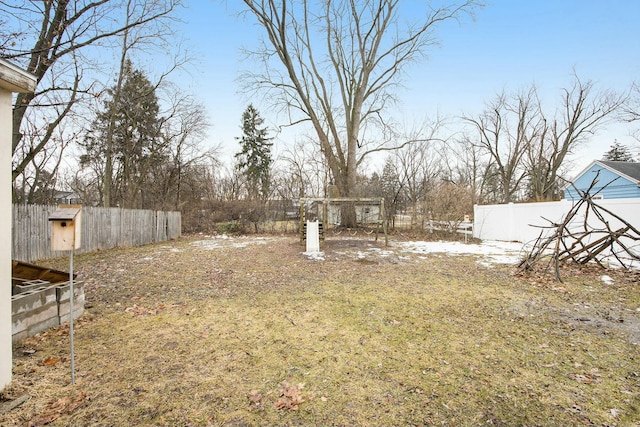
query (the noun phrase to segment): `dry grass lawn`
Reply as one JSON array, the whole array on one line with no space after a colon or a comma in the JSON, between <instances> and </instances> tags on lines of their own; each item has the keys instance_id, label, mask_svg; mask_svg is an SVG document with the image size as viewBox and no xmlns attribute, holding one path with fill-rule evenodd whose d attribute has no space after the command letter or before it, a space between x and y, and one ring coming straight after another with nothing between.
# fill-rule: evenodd
<instances>
[{"instance_id":1,"label":"dry grass lawn","mask_svg":"<svg viewBox=\"0 0 640 427\"><path fill-rule=\"evenodd\" d=\"M480 265L475 257L412 254L365 239L328 240L324 243L325 261L309 260L295 237L213 239L187 237L168 243L75 256L75 270L86 285L88 310L76 324L76 386L71 386L68 330L62 326L14 345L14 382L0 394L0 403L28 395L30 400L0 416L0 425L360 425L640 425L640 290L636 273L607 272L615 282L605 286L597 269L565 271L566 283L557 283L543 275L520 277L507 267ZM42 263L67 270L68 258Z\"/></svg>"}]
</instances>

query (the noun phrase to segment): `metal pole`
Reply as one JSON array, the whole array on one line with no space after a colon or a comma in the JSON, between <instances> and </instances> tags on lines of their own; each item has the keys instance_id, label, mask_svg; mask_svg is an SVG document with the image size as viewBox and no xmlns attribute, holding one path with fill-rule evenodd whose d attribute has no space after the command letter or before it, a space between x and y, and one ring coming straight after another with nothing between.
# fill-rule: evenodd
<instances>
[{"instance_id":1,"label":"metal pole","mask_svg":"<svg viewBox=\"0 0 640 427\"><path fill-rule=\"evenodd\" d=\"M71 382L73 386L75 383L75 375L74 352L74 295L73 272L73 260L74 250L72 250L70 256L70 312L69 316L70 328L70 337L71 359Z\"/></svg>"}]
</instances>

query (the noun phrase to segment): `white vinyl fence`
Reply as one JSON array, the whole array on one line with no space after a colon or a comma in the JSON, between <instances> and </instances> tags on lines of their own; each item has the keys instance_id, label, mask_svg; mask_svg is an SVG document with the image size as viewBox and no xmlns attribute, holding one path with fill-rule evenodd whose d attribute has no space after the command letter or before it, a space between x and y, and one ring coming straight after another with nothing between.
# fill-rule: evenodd
<instances>
[{"instance_id":1,"label":"white vinyl fence","mask_svg":"<svg viewBox=\"0 0 640 427\"><path fill-rule=\"evenodd\" d=\"M169 212L146 210L92 207L82 207L81 222L81 247L75 253L83 253L101 249L107 249L126 246L136 246L173 239L181 236L181 213L173 211ZM48 219L58 206L32 205L13 205L12 232L12 259L28 262L32 261L57 257L67 255L62 252L51 251L51 225Z\"/></svg>"},{"instance_id":2,"label":"white vinyl fence","mask_svg":"<svg viewBox=\"0 0 640 427\"><path fill-rule=\"evenodd\" d=\"M538 237L542 230L539 226L546 226L551 225L549 221L558 222L569 212L573 205L573 201L561 200L563 201L552 202L491 205L474 205L474 217L473 236L483 240L515 241L525 243L533 243ZM597 204L621 217L636 229L640 229L640 198L627 198L623 199L608 199L596 200ZM598 223L597 218L592 214L588 219L588 224L596 228L602 228L602 223ZM574 218L573 224L577 226L584 223L584 210ZM619 228L621 224L616 220L612 220L610 225L613 230Z\"/></svg>"}]
</instances>

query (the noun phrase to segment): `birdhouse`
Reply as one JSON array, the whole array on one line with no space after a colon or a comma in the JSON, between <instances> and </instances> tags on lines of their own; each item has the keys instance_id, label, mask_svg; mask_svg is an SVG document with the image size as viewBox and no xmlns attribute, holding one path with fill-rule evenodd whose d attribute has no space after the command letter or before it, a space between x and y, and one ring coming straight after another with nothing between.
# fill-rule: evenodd
<instances>
[{"instance_id":1,"label":"birdhouse","mask_svg":"<svg viewBox=\"0 0 640 427\"><path fill-rule=\"evenodd\" d=\"M81 205L60 205L48 218L51 223L51 249L55 251L70 251L79 248L81 243Z\"/></svg>"}]
</instances>

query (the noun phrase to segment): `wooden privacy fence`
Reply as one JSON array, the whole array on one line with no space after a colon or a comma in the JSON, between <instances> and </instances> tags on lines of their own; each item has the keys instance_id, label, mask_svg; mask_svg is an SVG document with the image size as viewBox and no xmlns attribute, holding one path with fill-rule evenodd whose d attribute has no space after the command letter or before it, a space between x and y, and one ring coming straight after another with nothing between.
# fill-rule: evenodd
<instances>
[{"instance_id":1,"label":"wooden privacy fence","mask_svg":"<svg viewBox=\"0 0 640 427\"><path fill-rule=\"evenodd\" d=\"M81 247L75 253L82 253L125 246L136 246L173 239L181 236L181 213L174 211L168 212L148 210L139 210L115 208L83 207L81 222ZM32 205L13 205L12 226L12 259L24 261L33 261L52 258L66 255L66 253L51 250L51 225L48 218L58 206Z\"/></svg>"}]
</instances>

